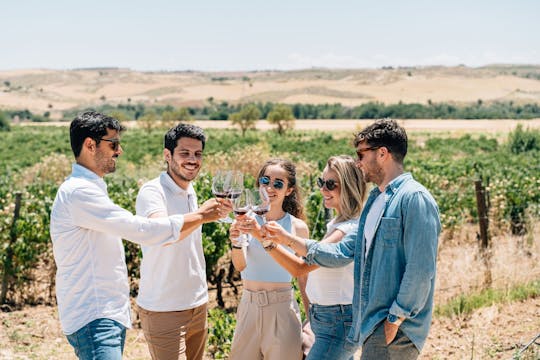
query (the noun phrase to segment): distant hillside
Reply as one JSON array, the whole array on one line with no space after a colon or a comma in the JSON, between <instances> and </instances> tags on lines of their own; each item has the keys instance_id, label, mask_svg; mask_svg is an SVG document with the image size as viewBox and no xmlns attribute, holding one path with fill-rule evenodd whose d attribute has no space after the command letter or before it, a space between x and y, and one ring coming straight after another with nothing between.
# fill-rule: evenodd
<instances>
[{"instance_id":1,"label":"distant hillside","mask_svg":"<svg viewBox=\"0 0 540 360\"><path fill-rule=\"evenodd\" d=\"M197 106L208 104L208 101L236 103L253 102L308 103L312 104L339 103L348 106L354 106L373 101L391 104L402 102L406 103L449 102L459 104L476 102L511 101L518 103L540 103L540 66L494 65L480 68L456 67L416 67L352 70L311 69L298 71L217 72L211 73L185 71L181 72L139 72L126 69L104 68L65 70L30 70L0 71L0 109L28 109L39 114L48 111L54 116L64 110L108 103L113 104L123 103L168 104L175 106Z\"/></svg>"}]
</instances>

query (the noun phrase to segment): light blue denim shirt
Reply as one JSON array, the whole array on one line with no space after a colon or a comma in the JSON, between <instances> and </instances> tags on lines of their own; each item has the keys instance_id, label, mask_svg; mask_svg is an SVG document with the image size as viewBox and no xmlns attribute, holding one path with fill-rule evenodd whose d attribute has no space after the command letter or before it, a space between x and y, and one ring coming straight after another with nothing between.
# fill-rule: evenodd
<instances>
[{"instance_id":1,"label":"light blue denim shirt","mask_svg":"<svg viewBox=\"0 0 540 360\"><path fill-rule=\"evenodd\" d=\"M328 267L341 267L354 260L353 326L347 338L352 343L361 345L389 313L406 319L399 327L420 351L424 344L430 328L432 315L438 241L440 230L440 224L438 207L434 199L426 188L413 179L411 173L404 173L390 182L385 189L386 199L385 209L381 218L372 244L366 258L365 251L364 227L367 215L374 201L381 192L377 187L371 191L359 221L359 225L356 231L351 231L341 242L330 244L307 240L308 252L306 258L308 263Z\"/></svg>"}]
</instances>

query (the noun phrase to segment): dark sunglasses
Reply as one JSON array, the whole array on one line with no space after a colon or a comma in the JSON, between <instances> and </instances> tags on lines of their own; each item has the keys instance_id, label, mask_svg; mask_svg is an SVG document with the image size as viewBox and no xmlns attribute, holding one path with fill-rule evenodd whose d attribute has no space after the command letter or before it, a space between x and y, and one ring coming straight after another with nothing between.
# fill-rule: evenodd
<instances>
[{"instance_id":1,"label":"dark sunglasses","mask_svg":"<svg viewBox=\"0 0 540 360\"><path fill-rule=\"evenodd\" d=\"M284 188L285 186L285 182L279 179L275 179L272 185L274 189L280 190ZM259 184L261 185L268 186L270 183L270 178L267 176L263 176L259 178Z\"/></svg>"},{"instance_id":2,"label":"dark sunglasses","mask_svg":"<svg viewBox=\"0 0 540 360\"><path fill-rule=\"evenodd\" d=\"M120 146L120 139L107 139L101 138L100 141L104 141L108 142L112 144L112 147L113 151L118 151L118 150Z\"/></svg>"},{"instance_id":3,"label":"dark sunglasses","mask_svg":"<svg viewBox=\"0 0 540 360\"><path fill-rule=\"evenodd\" d=\"M375 146L373 147L369 147L361 149L360 149L356 151L359 162L360 161L363 159L363 154L364 152L376 150L380 148L382 146Z\"/></svg>"},{"instance_id":4,"label":"dark sunglasses","mask_svg":"<svg viewBox=\"0 0 540 360\"><path fill-rule=\"evenodd\" d=\"M325 181L325 180L320 177L317 180L317 184L321 189L325 186L330 191L334 190L337 186L337 184L335 180L331 179Z\"/></svg>"}]
</instances>

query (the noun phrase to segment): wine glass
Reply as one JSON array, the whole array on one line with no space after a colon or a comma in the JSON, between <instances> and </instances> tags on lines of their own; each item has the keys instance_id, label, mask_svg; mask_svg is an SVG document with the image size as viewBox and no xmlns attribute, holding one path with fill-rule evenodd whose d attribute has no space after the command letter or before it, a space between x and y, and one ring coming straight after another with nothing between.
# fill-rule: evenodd
<instances>
[{"instance_id":1,"label":"wine glass","mask_svg":"<svg viewBox=\"0 0 540 360\"><path fill-rule=\"evenodd\" d=\"M244 181L242 172L238 171L230 171L230 176L228 196L227 197L232 200L236 199L241 194L244 189Z\"/></svg>"},{"instance_id":2,"label":"wine glass","mask_svg":"<svg viewBox=\"0 0 540 360\"><path fill-rule=\"evenodd\" d=\"M214 176L212 182L212 192L215 197L223 199L230 197L230 189L232 175L232 171L228 170L218 170ZM227 217L218 220L218 222L227 223L232 223L231 219Z\"/></svg>"},{"instance_id":3,"label":"wine glass","mask_svg":"<svg viewBox=\"0 0 540 360\"><path fill-rule=\"evenodd\" d=\"M233 201L233 211L236 219L241 216L247 215L251 208L251 194L250 190L244 189L238 195ZM248 246L248 238L246 234L242 234L236 239L240 246Z\"/></svg>"},{"instance_id":4,"label":"wine glass","mask_svg":"<svg viewBox=\"0 0 540 360\"><path fill-rule=\"evenodd\" d=\"M258 215L262 218L263 222L262 224L266 224L266 215L270 208L270 203L268 193L264 187L258 187L260 188L253 189L251 193L252 199L252 211Z\"/></svg>"}]
</instances>

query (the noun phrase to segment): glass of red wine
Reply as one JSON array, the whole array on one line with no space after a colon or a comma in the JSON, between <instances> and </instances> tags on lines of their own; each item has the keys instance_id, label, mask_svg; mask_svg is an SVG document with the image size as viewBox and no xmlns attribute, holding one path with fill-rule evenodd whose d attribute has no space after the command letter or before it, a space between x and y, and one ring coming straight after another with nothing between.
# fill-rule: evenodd
<instances>
[{"instance_id":1,"label":"glass of red wine","mask_svg":"<svg viewBox=\"0 0 540 360\"><path fill-rule=\"evenodd\" d=\"M223 199L229 199L231 200L239 196L243 189L243 175L240 171L224 170L218 170L213 178L212 185L212 192L215 197ZM226 218L219 219L218 222L232 223L232 219L225 217Z\"/></svg>"},{"instance_id":2,"label":"glass of red wine","mask_svg":"<svg viewBox=\"0 0 540 360\"><path fill-rule=\"evenodd\" d=\"M266 224L266 215L270 208L270 203L268 194L264 187L258 187L260 188L253 189L251 193L252 199L252 206L251 208L254 213L261 217L263 221L262 224Z\"/></svg>"},{"instance_id":3,"label":"glass of red wine","mask_svg":"<svg viewBox=\"0 0 540 360\"><path fill-rule=\"evenodd\" d=\"M237 218L248 214L251 209L251 191L246 189L241 191L237 197L233 201L233 211L236 219ZM249 241L246 234L242 234L236 239L240 246L247 246Z\"/></svg>"}]
</instances>

